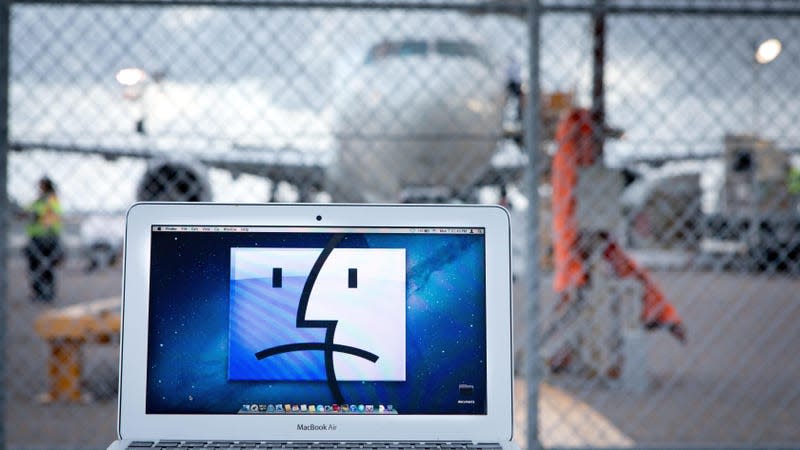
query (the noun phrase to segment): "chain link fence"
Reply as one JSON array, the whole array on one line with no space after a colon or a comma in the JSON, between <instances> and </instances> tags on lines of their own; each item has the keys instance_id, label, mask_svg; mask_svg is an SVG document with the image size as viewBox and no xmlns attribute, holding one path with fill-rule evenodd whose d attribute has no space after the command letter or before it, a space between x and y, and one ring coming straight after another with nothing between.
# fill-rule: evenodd
<instances>
[{"instance_id":1,"label":"chain link fence","mask_svg":"<svg viewBox=\"0 0 800 450\"><path fill-rule=\"evenodd\" d=\"M10 51L0 59L10 62L7 164L7 232L0 239L5 252L5 445L11 448L102 448L114 438L123 214L134 200L253 202L499 202L510 209L514 227L515 358L517 363L515 440L527 447L527 429L545 447L799 445L800 311L795 293L800 286L799 133L800 8L789 2L543 1L532 18L523 2L209 2L173 4L154 2L10 2ZM47 189L44 178L52 181L60 203L60 246L30 240L31 208ZM524 106L538 112L540 141L525 143ZM526 361L536 369L531 393L522 373ZM539 72L530 73L529 55L539 56ZM541 95L527 95L536 79ZM530 28L539 31L530 50Z\"/></svg>"}]
</instances>

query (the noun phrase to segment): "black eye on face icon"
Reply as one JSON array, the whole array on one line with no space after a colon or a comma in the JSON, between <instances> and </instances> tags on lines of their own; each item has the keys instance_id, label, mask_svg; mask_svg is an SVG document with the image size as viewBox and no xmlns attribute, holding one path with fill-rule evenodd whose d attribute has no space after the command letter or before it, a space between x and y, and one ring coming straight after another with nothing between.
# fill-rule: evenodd
<instances>
[{"instance_id":1,"label":"black eye on face icon","mask_svg":"<svg viewBox=\"0 0 800 450\"><path fill-rule=\"evenodd\" d=\"M357 288L358 281L357 278L357 269L355 268L349 268L348 271L348 288Z\"/></svg>"},{"instance_id":2,"label":"black eye on face icon","mask_svg":"<svg viewBox=\"0 0 800 450\"><path fill-rule=\"evenodd\" d=\"M272 268L272 288L282 288L282 268L278 267ZM357 268L348 268L348 288L352 288L354 289L358 287L358 277Z\"/></svg>"}]
</instances>

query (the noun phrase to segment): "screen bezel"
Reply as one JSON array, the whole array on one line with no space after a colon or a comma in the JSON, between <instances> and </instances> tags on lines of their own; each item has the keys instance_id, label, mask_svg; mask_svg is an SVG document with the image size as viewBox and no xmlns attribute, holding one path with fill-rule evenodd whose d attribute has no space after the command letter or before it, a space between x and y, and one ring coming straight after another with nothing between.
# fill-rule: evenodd
<instances>
[{"instance_id":1,"label":"screen bezel","mask_svg":"<svg viewBox=\"0 0 800 450\"><path fill-rule=\"evenodd\" d=\"M120 375L120 393L118 433L122 439L190 439L349 440L430 440L435 439L510 440L512 435L512 384L510 226L508 213L500 206L466 205L231 204L171 203L137 203L128 210L126 224ZM486 257L487 415L382 415L366 416L323 415L237 415L145 414L145 407L151 226L159 224L252 226L433 227L480 227L485 229ZM329 425L316 431L298 431L298 424Z\"/></svg>"}]
</instances>

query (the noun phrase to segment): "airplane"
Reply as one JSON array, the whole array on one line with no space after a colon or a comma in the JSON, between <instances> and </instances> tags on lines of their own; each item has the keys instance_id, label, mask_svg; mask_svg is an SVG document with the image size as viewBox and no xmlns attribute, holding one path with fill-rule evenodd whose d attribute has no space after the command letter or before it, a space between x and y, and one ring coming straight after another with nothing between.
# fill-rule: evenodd
<instances>
[{"instance_id":1,"label":"airplane","mask_svg":"<svg viewBox=\"0 0 800 450\"><path fill-rule=\"evenodd\" d=\"M334 152L308 152L298 147L262 145L218 138L210 139L175 140L166 136L84 137L66 142L49 139L15 139L10 142L10 151L23 152L35 150L101 156L109 160L126 157L147 160L147 169L138 183L135 196L137 201L210 201L212 196L208 175L208 168L224 169L234 174L251 174L271 179L273 187L284 181L298 188L301 201L310 201L317 192L327 191L333 201L371 202L471 200L480 186L505 184L521 178L526 161L518 150L497 150L507 138L503 131L505 99L503 76L496 71L482 46L467 38L408 39L382 40L371 47L362 65L338 98L332 135L336 143Z\"/></svg>"},{"instance_id":2,"label":"airplane","mask_svg":"<svg viewBox=\"0 0 800 450\"><path fill-rule=\"evenodd\" d=\"M103 157L111 161L122 158L145 159L147 168L136 186L135 201L211 201L213 197L208 175L211 168L227 170L233 175L250 174L269 179L273 190L268 200L274 201L279 183L284 182L296 187L301 201L313 201L317 193L326 192L333 202L430 202L475 201L480 187L505 185L521 179L527 160L508 133L503 131L506 105L504 76L494 69L485 49L469 38L401 38L383 40L373 45L333 106L337 114L331 131L334 151L309 151L298 146L263 144L253 140L238 142L224 137L179 139L159 133L145 134L143 123L137 123L138 133L122 136L109 135L72 137L69 141L54 139L12 139L9 149L14 152L41 151ZM87 221L81 233L90 268L101 267L114 260L121 247L118 233L113 233L105 217ZM170 86L160 86L160 91L168 90Z\"/></svg>"}]
</instances>

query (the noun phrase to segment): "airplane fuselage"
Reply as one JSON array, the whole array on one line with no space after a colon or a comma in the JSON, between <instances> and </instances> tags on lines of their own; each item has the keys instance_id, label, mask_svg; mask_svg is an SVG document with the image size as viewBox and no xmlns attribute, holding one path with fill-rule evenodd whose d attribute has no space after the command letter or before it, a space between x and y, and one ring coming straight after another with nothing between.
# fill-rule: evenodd
<instances>
[{"instance_id":1,"label":"airplane fuselage","mask_svg":"<svg viewBox=\"0 0 800 450\"><path fill-rule=\"evenodd\" d=\"M351 201L399 201L405 189L425 187L444 188L456 196L473 183L488 165L496 146L502 118L503 83L493 72L487 62L478 58L478 47L466 41L399 41L382 45L393 45L398 53L409 42L426 45L425 52L391 55L367 63L351 86L340 111L335 130L338 143L337 153L330 175L332 197ZM443 54L437 51L442 42L455 46L468 46L475 54Z\"/></svg>"}]
</instances>

